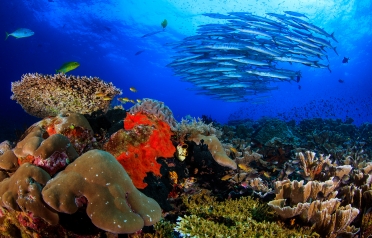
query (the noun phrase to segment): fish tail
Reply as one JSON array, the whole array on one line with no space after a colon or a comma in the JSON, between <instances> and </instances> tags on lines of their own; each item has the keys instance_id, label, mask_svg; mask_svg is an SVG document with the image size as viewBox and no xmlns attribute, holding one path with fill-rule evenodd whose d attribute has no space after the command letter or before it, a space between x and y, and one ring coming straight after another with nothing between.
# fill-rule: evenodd
<instances>
[{"instance_id":1,"label":"fish tail","mask_svg":"<svg viewBox=\"0 0 372 238\"><path fill-rule=\"evenodd\" d=\"M337 51L336 50L337 47L333 47L333 49L337 55L339 55Z\"/></svg>"},{"instance_id":2,"label":"fish tail","mask_svg":"<svg viewBox=\"0 0 372 238\"><path fill-rule=\"evenodd\" d=\"M334 36L334 32L330 35L332 39L338 43L338 42Z\"/></svg>"},{"instance_id":3,"label":"fish tail","mask_svg":"<svg viewBox=\"0 0 372 238\"><path fill-rule=\"evenodd\" d=\"M332 72L329 66L329 65L328 63L327 67L331 74L331 72Z\"/></svg>"},{"instance_id":4,"label":"fish tail","mask_svg":"<svg viewBox=\"0 0 372 238\"><path fill-rule=\"evenodd\" d=\"M4 33L6 33L6 37L5 40L7 40L7 38L8 38L10 34L6 32Z\"/></svg>"}]
</instances>

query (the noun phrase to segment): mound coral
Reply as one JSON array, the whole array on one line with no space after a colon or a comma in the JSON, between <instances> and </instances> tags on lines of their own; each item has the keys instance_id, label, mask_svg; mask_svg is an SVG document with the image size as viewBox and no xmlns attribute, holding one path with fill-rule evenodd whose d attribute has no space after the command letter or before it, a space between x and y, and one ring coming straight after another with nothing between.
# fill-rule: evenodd
<instances>
[{"instance_id":1,"label":"mound coral","mask_svg":"<svg viewBox=\"0 0 372 238\"><path fill-rule=\"evenodd\" d=\"M144 195L135 188L125 170L121 167L113 156L105 151L95 150L91 150L81 156L68 166L60 173L56 177L49 181L42 191L43 198L47 204L57 211L70 214L75 213L78 209L80 204L75 201L85 197L86 199L86 211L95 226L107 231L114 233L133 233L141 229L144 225L148 226L153 224L160 220L161 216L161 210L159 205L152 199Z\"/></svg>"},{"instance_id":2,"label":"mound coral","mask_svg":"<svg viewBox=\"0 0 372 238\"><path fill-rule=\"evenodd\" d=\"M36 73L34 74L27 74L23 75L21 80L12 83L11 87L13 94L10 98L18 102L25 111L31 115L41 118L51 116L55 116L61 113L70 112L85 114L90 114L98 110L107 111L110 103L106 98L112 98L117 95L121 94L121 90L117 88L111 83L107 83L96 77L93 78L89 77L69 76L64 74L46 75ZM105 97L99 97L96 95L105 95Z\"/></svg>"},{"instance_id":3,"label":"mound coral","mask_svg":"<svg viewBox=\"0 0 372 238\"><path fill-rule=\"evenodd\" d=\"M124 126L125 130L120 130L111 136L109 143L105 144L104 148L115 156L120 163L125 169L131 178L134 184L138 188L145 188L148 184L142 181L147 175L148 172L152 172L157 176L161 176L160 171L161 165L156 162L157 157L172 157L175 152L175 148L170 140L172 133L168 123L159 119L154 115L138 112L134 114L128 114L124 121Z\"/></svg>"}]
</instances>

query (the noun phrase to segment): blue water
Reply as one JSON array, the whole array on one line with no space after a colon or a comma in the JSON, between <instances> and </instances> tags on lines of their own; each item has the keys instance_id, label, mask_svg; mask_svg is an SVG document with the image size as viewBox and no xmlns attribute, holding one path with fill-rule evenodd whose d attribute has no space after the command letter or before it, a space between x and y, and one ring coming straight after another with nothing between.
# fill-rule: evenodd
<instances>
[{"instance_id":1,"label":"blue water","mask_svg":"<svg viewBox=\"0 0 372 238\"><path fill-rule=\"evenodd\" d=\"M1 62L0 67L0 75L2 86L0 90L0 128L1 140L14 133L16 129L23 130L39 119L28 115L16 102L11 100L10 83L21 79L22 74L31 73L53 74L64 62L78 61L81 66L68 74L77 75L96 76L115 85L123 90L123 97L135 98L150 98L162 101L171 108L177 120L188 115L195 117L207 115L224 124L229 120L249 118L257 119L263 116L279 117L287 120L317 117L330 118L341 118L352 117L357 125L372 120L372 0L352 1L324 1L320 0L280 1L271 1L219 0L215 1L197 0L179 0L159 1L137 0L107 1L17 0L0 2L0 32L11 32L19 28L28 28L36 32L33 36L21 39L10 37L5 41L0 41ZM307 15L311 23L324 28L328 32L333 32L339 43L333 42L339 53L338 57L332 50L328 50L331 71L287 64L286 68L301 69L303 77L299 83L279 83L279 89L270 93L270 97L265 104L231 103L211 99L207 96L196 95L186 89L191 87L190 83L180 81L166 65L171 62L175 51L163 44L178 41L195 34L198 25L217 22L200 14L208 12L226 13L232 11L244 11L263 16L265 12L281 13L286 10L298 11ZM140 38L145 34L163 29L160 24L165 18L169 22L165 31L149 37ZM344 56L351 58L346 65L341 62ZM128 89L133 86L139 91L135 94ZM135 55L139 50L144 50L141 54ZM125 104L126 110L131 106ZM339 78L345 82L339 83Z\"/></svg>"}]
</instances>

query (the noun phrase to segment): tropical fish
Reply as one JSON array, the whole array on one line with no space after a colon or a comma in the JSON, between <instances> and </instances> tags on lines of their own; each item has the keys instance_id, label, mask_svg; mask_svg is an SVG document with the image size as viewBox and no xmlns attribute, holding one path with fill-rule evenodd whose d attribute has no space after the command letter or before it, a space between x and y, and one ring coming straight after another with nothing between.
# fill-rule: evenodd
<instances>
[{"instance_id":1,"label":"tropical fish","mask_svg":"<svg viewBox=\"0 0 372 238\"><path fill-rule=\"evenodd\" d=\"M106 96L102 98L104 101L108 101L112 100L112 97L108 96Z\"/></svg>"},{"instance_id":2,"label":"tropical fish","mask_svg":"<svg viewBox=\"0 0 372 238\"><path fill-rule=\"evenodd\" d=\"M18 38L22 38L29 37L35 34L34 33L32 30L25 28L20 28L11 33L10 34L6 32L6 37L5 39L6 41L9 36L12 36L18 39Z\"/></svg>"},{"instance_id":3,"label":"tropical fish","mask_svg":"<svg viewBox=\"0 0 372 238\"><path fill-rule=\"evenodd\" d=\"M102 97L106 95L106 94L102 92L99 92L95 93L95 96L98 97Z\"/></svg>"},{"instance_id":4,"label":"tropical fish","mask_svg":"<svg viewBox=\"0 0 372 238\"><path fill-rule=\"evenodd\" d=\"M66 73L77 68L77 67L81 65L77 62L66 62L68 63L64 63L57 71L56 69L56 73Z\"/></svg>"},{"instance_id":5,"label":"tropical fish","mask_svg":"<svg viewBox=\"0 0 372 238\"><path fill-rule=\"evenodd\" d=\"M130 91L135 92L137 92L136 88L132 87L130 87Z\"/></svg>"},{"instance_id":6,"label":"tropical fish","mask_svg":"<svg viewBox=\"0 0 372 238\"><path fill-rule=\"evenodd\" d=\"M163 28L164 29L165 29L168 23L166 19L164 19L161 23L161 25Z\"/></svg>"},{"instance_id":7,"label":"tropical fish","mask_svg":"<svg viewBox=\"0 0 372 238\"><path fill-rule=\"evenodd\" d=\"M225 181L231 179L233 176L229 174L224 176L220 179L223 181Z\"/></svg>"},{"instance_id":8,"label":"tropical fish","mask_svg":"<svg viewBox=\"0 0 372 238\"><path fill-rule=\"evenodd\" d=\"M343 79L339 79L338 82L340 83L344 83L344 80Z\"/></svg>"},{"instance_id":9,"label":"tropical fish","mask_svg":"<svg viewBox=\"0 0 372 238\"><path fill-rule=\"evenodd\" d=\"M350 58L344 57L344 60L343 58L342 63L348 63L348 62Z\"/></svg>"},{"instance_id":10,"label":"tropical fish","mask_svg":"<svg viewBox=\"0 0 372 238\"><path fill-rule=\"evenodd\" d=\"M253 169L244 164L238 164L238 167L244 171L247 172L251 172Z\"/></svg>"},{"instance_id":11,"label":"tropical fish","mask_svg":"<svg viewBox=\"0 0 372 238\"><path fill-rule=\"evenodd\" d=\"M235 147L230 147L230 151L234 153L235 154L239 153L238 152L237 149L233 148Z\"/></svg>"},{"instance_id":12,"label":"tropical fish","mask_svg":"<svg viewBox=\"0 0 372 238\"><path fill-rule=\"evenodd\" d=\"M137 103L141 103L142 101L143 100L137 99L136 98Z\"/></svg>"}]
</instances>

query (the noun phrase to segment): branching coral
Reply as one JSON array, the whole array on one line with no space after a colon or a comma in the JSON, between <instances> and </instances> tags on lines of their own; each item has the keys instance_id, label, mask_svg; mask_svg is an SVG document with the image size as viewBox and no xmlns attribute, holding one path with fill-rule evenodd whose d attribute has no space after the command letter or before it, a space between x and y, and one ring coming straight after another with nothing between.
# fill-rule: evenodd
<instances>
[{"instance_id":1,"label":"branching coral","mask_svg":"<svg viewBox=\"0 0 372 238\"><path fill-rule=\"evenodd\" d=\"M111 100L105 100L101 97L97 97L98 94L103 94L108 98L112 98L117 95L121 94L121 90L117 88L111 83L107 83L96 77L93 78L89 77L69 76L64 74L46 75L36 73L34 74L27 74L23 75L21 80L12 83L12 90L13 94L10 98L18 102L25 111L31 115L41 118L51 116L55 116L61 113L68 112L73 112L83 114L90 114L98 110L107 111Z\"/></svg>"},{"instance_id":2,"label":"branching coral","mask_svg":"<svg viewBox=\"0 0 372 238\"><path fill-rule=\"evenodd\" d=\"M175 230L179 232L184 237L272 237L299 237L305 235L308 237L318 237L311 230L299 229L300 230L293 229L293 230L285 228L282 224L267 221L273 219L272 215L268 213L268 210L263 207L264 205L249 197L243 197L237 200L227 200L222 202L218 202L206 192L202 191L201 193L188 197L183 197L183 201L190 215L179 217Z\"/></svg>"}]
</instances>

